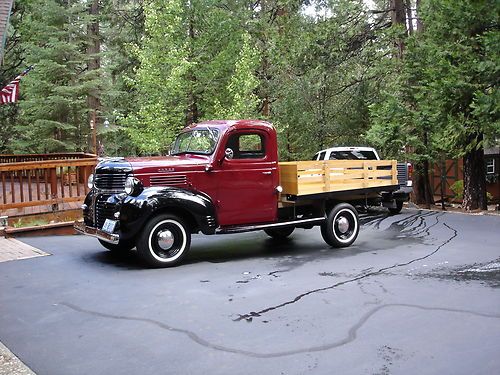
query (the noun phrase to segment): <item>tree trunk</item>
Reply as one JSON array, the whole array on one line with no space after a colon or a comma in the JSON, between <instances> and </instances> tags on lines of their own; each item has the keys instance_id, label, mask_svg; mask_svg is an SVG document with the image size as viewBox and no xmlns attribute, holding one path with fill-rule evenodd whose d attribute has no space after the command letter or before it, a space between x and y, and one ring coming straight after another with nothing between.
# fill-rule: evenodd
<instances>
[{"instance_id":1,"label":"tree trunk","mask_svg":"<svg viewBox=\"0 0 500 375\"><path fill-rule=\"evenodd\" d=\"M391 14L391 23L393 26L398 25L402 25L406 28L405 8L404 5L403 0L390 0ZM398 57L402 59L404 48L404 42L400 37L395 42L398 49Z\"/></svg>"},{"instance_id":2,"label":"tree trunk","mask_svg":"<svg viewBox=\"0 0 500 375\"><path fill-rule=\"evenodd\" d=\"M424 167L425 174L423 177L423 184L424 192L425 206L429 208L431 204L434 204L434 198L429 176L430 168L429 162L428 160L424 160L423 165L423 169Z\"/></svg>"},{"instance_id":3,"label":"tree trunk","mask_svg":"<svg viewBox=\"0 0 500 375\"><path fill-rule=\"evenodd\" d=\"M188 104L186 120L186 126L189 126L190 124L198 122L199 115L198 110L198 104L197 106L198 99L196 93L196 77L191 66L188 73L188 79L190 86L188 92ZM194 41L195 39L194 10L191 10L189 21L189 29L188 31L190 43L189 60L192 62L194 59Z\"/></svg>"},{"instance_id":4,"label":"tree trunk","mask_svg":"<svg viewBox=\"0 0 500 375\"><path fill-rule=\"evenodd\" d=\"M405 3L406 12L407 24L408 34L411 35L412 35L414 30L413 27L413 17L412 4L411 0L406 0Z\"/></svg>"},{"instance_id":5,"label":"tree trunk","mask_svg":"<svg viewBox=\"0 0 500 375\"><path fill-rule=\"evenodd\" d=\"M87 34L88 40L87 51L87 67L89 72L100 70L100 43L99 20L99 0L92 0L89 7L89 14L91 15L91 19L87 27ZM89 109L88 118L88 124L92 120L93 114L99 112L101 107L99 95L99 87L95 87L90 90L87 96L87 104ZM94 127L98 125L95 122Z\"/></svg>"},{"instance_id":6,"label":"tree trunk","mask_svg":"<svg viewBox=\"0 0 500 375\"><path fill-rule=\"evenodd\" d=\"M468 152L463 158L464 170L464 183L463 206L466 210L472 210L479 209L486 210L487 208L486 183L484 157L484 150L481 146L479 149ZM483 138L483 134L469 136L471 143L480 143Z\"/></svg>"},{"instance_id":7,"label":"tree trunk","mask_svg":"<svg viewBox=\"0 0 500 375\"><path fill-rule=\"evenodd\" d=\"M415 204L422 205L426 208L430 208L430 205L434 203L431 186L429 178L429 161L426 160L422 162L415 163L414 168L414 173L413 180L415 199Z\"/></svg>"},{"instance_id":8,"label":"tree trunk","mask_svg":"<svg viewBox=\"0 0 500 375\"><path fill-rule=\"evenodd\" d=\"M420 15L421 5L421 0L416 0L416 26L417 32L419 32L423 31L423 24L421 21Z\"/></svg>"}]
</instances>

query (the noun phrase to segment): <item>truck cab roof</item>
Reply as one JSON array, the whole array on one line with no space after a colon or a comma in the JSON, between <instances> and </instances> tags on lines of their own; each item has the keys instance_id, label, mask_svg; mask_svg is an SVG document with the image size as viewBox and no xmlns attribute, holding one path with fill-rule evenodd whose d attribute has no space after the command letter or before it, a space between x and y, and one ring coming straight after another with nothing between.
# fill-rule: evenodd
<instances>
[{"instance_id":1,"label":"truck cab roof","mask_svg":"<svg viewBox=\"0 0 500 375\"><path fill-rule=\"evenodd\" d=\"M258 129L268 131L275 131L275 130L272 124L266 121L258 120L210 120L197 123L194 123L186 127L183 131L189 131L195 128L200 127L212 127L219 128L223 132L232 129Z\"/></svg>"}]
</instances>

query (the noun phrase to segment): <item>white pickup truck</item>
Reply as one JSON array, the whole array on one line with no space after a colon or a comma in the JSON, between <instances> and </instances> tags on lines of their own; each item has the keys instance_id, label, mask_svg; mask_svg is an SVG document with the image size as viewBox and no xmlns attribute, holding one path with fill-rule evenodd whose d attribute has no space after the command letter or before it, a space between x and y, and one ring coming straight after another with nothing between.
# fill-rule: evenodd
<instances>
[{"instance_id":1,"label":"white pickup truck","mask_svg":"<svg viewBox=\"0 0 500 375\"><path fill-rule=\"evenodd\" d=\"M410 193L413 191L411 175L412 171L412 167L411 163L402 162L397 164L398 178L400 189L391 193L388 195L382 194L379 200L372 199L358 202L360 205L369 206L376 206L381 204L389 209L392 214L396 214L400 212L403 206L403 202L408 201ZM333 147L319 151L315 154L312 160L381 160L376 150L370 147Z\"/></svg>"}]
</instances>

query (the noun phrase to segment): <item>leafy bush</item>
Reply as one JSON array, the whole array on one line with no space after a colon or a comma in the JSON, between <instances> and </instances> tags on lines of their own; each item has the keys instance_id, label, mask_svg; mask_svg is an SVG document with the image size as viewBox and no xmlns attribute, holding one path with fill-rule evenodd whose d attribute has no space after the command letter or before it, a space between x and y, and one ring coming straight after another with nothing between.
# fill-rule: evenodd
<instances>
[{"instance_id":1,"label":"leafy bush","mask_svg":"<svg viewBox=\"0 0 500 375\"><path fill-rule=\"evenodd\" d=\"M458 180L449 188L455 193L455 197L457 200L461 200L463 199L464 185L463 180Z\"/></svg>"}]
</instances>

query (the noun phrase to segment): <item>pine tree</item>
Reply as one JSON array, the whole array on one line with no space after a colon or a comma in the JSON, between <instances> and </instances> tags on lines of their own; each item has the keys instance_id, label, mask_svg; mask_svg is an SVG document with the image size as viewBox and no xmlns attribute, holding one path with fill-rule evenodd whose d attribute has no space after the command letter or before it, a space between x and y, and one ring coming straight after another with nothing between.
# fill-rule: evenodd
<instances>
[{"instance_id":1,"label":"pine tree","mask_svg":"<svg viewBox=\"0 0 500 375\"><path fill-rule=\"evenodd\" d=\"M46 152L86 150L86 97L96 84L93 77L86 72L86 60L85 49L87 40L86 25L88 20L85 4L78 3L68 4L53 0L34 0L30 5L26 19L21 28L21 32L25 39L26 61L37 66L24 80L24 100L20 102L20 111L19 122L16 128L20 135L12 144L13 150L23 152Z\"/></svg>"}]
</instances>

